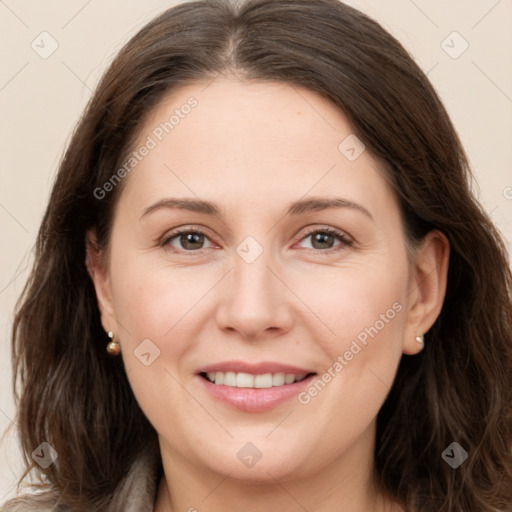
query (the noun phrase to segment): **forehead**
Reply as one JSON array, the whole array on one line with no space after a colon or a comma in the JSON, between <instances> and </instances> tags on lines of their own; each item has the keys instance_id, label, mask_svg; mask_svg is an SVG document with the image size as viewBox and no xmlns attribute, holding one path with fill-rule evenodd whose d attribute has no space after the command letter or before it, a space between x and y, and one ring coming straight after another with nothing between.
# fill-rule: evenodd
<instances>
[{"instance_id":1,"label":"forehead","mask_svg":"<svg viewBox=\"0 0 512 512\"><path fill-rule=\"evenodd\" d=\"M328 100L310 90L282 82L239 81L218 78L210 82L194 83L172 91L146 117L133 150L146 146L151 147L130 173L126 192L136 196L143 202L168 195L197 196L203 198L215 198L216 202L235 201L246 204L248 200L263 205L288 203L307 195L328 195L334 192L349 195L351 200L372 202L379 206L390 200L392 193L377 162L364 150L358 158L352 158L363 148L341 110Z\"/></svg>"},{"instance_id":2,"label":"forehead","mask_svg":"<svg viewBox=\"0 0 512 512\"><path fill-rule=\"evenodd\" d=\"M309 90L281 82L240 81L216 78L212 83L199 83L188 85L168 94L150 114L145 121L139 140L146 134L153 133L162 142L174 140L177 145L187 139L187 143L193 147L216 150L222 142L222 149L229 153L231 160L242 154L244 160L253 154L260 159L286 155L289 160L299 156L299 149L306 151L316 151L337 150L337 141L340 135L350 133L350 128L340 110L328 100ZM258 143L264 143L265 147L275 149L271 154L263 154L258 147ZM187 108L192 97L196 104L193 108ZM173 126L165 125L170 119ZM190 139L191 132L195 136Z\"/></svg>"}]
</instances>

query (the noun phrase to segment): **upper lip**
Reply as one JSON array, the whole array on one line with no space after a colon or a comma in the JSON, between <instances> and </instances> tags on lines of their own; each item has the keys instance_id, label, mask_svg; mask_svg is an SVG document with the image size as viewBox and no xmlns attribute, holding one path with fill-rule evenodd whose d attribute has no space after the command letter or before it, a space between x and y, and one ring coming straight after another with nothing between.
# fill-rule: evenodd
<instances>
[{"instance_id":1,"label":"upper lip","mask_svg":"<svg viewBox=\"0 0 512 512\"><path fill-rule=\"evenodd\" d=\"M231 360L217 363L202 367L197 370L197 373L224 372L246 373L249 374L258 375L272 373L282 373L299 375L313 373L311 370L295 366L274 362L268 362L250 363L242 361Z\"/></svg>"}]
</instances>

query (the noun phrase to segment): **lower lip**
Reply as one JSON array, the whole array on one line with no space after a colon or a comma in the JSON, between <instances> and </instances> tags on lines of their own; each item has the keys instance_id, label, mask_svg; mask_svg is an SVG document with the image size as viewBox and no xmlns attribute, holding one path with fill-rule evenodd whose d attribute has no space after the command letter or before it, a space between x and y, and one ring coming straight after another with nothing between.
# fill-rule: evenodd
<instances>
[{"instance_id":1,"label":"lower lip","mask_svg":"<svg viewBox=\"0 0 512 512\"><path fill-rule=\"evenodd\" d=\"M308 386L316 374L313 374L299 382L268 388L241 388L215 384L199 375L197 376L203 384L208 392L216 399L237 409L246 412L262 412L270 410L298 395L302 390Z\"/></svg>"}]
</instances>

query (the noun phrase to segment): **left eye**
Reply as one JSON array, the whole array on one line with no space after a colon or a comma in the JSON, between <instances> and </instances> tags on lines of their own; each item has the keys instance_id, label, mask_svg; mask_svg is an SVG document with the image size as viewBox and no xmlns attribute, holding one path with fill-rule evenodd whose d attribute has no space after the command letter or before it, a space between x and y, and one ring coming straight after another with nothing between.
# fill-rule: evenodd
<instances>
[{"instance_id":1,"label":"left eye","mask_svg":"<svg viewBox=\"0 0 512 512\"><path fill-rule=\"evenodd\" d=\"M341 246L350 246L352 243L350 239L342 232L331 228L324 228L322 229L318 229L311 231L304 236L302 240L312 237L312 241L313 249L323 252L329 252L332 250L336 250ZM332 243L337 239L340 243L336 246L332 247ZM326 247L327 244L330 247Z\"/></svg>"},{"instance_id":2,"label":"left eye","mask_svg":"<svg viewBox=\"0 0 512 512\"><path fill-rule=\"evenodd\" d=\"M302 241L312 237L312 249L321 252L329 252L332 250L337 250L336 247L352 245L352 241L342 232L331 228L324 228L311 231L305 234L301 240ZM205 240L209 240L206 234L200 230L179 230L174 232L162 242L162 246L170 246L176 249L186 252L191 252L201 250ZM173 242L178 241L181 247L176 247ZM340 242L337 246L331 245L337 240Z\"/></svg>"}]
</instances>

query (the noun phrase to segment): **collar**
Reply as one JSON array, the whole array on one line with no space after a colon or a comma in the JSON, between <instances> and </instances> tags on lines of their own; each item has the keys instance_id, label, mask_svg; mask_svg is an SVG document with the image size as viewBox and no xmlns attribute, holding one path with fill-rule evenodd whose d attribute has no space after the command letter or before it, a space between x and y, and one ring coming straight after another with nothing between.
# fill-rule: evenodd
<instances>
[{"instance_id":1,"label":"collar","mask_svg":"<svg viewBox=\"0 0 512 512\"><path fill-rule=\"evenodd\" d=\"M162 473L159 453L145 452L138 457L132 465L126 477L117 487L113 500L108 508L107 512L153 512L159 483Z\"/></svg>"}]
</instances>

